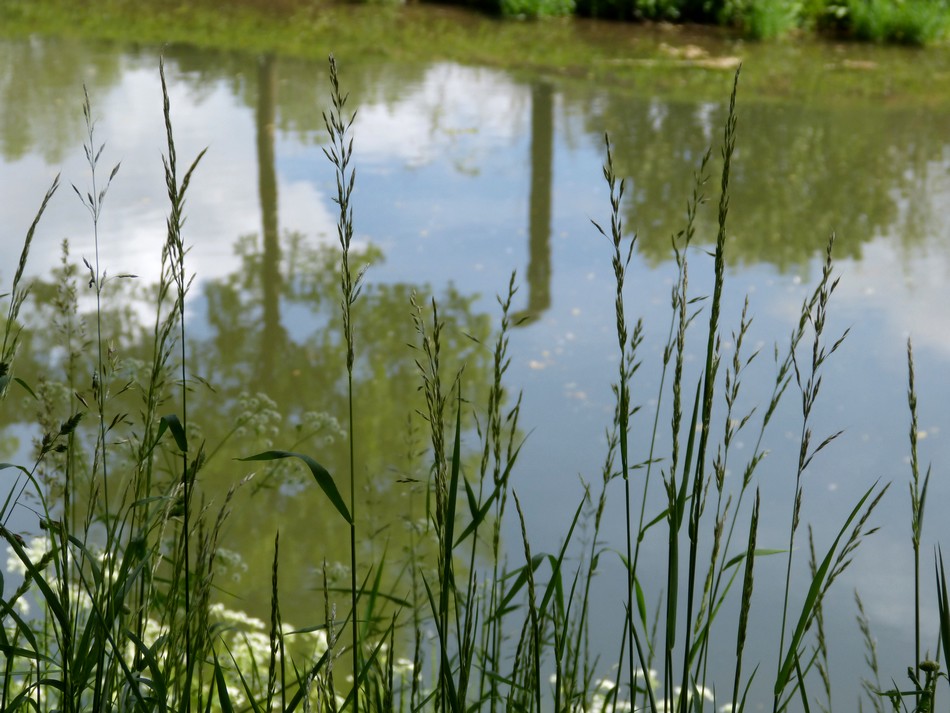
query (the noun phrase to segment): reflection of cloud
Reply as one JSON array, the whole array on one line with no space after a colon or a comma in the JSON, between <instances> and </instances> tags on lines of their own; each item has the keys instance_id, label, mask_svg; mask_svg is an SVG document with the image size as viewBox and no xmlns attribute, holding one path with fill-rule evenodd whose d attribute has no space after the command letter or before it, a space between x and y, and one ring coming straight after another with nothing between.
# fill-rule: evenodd
<instances>
[{"instance_id":1,"label":"reflection of cloud","mask_svg":"<svg viewBox=\"0 0 950 713\"><path fill-rule=\"evenodd\" d=\"M320 241L329 240L336 244L336 216L329 211L329 202L319 192L313 183L303 180L280 183L278 190L278 199L280 203L280 219L281 231L290 230L316 236Z\"/></svg>"},{"instance_id":2,"label":"reflection of cloud","mask_svg":"<svg viewBox=\"0 0 950 713\"><path fill-rule=\"evenodd\" d=\"M858 591L871 624L883 634L883 627L906 629L914 620L914 579L910 537L888 537L883 533L877 533L866 546L867 550L857 557L849 574L847 587ZM932 584L929 571L923 577L923 595L921 605L922 627L928 631L936 630L938 616L931 592ZM922 568L930 565L925 554L922 558ZM887 582L887 586L881 586L881 582Z\"/></svg>"},{"instance_id":3,"label":"reflection of cloud","mask_svg":"<svg viewBox=\"0 0 950 713\"><path fill-rule=\"evenodd\" d=\"M858 314L879 313L890 334L880 334L881 343L902 344L910 335L916 345L930 347L950 357L950 314L947 310L950 299L950 263L944 246L929 245L918 253L910 255L894 242L894 238L878 238L865 244L860 262L847 264L842 270L845 274L839 285L837 297L845 303L849 311Z\"/></svg>"},{"instance_id":4,"label":"reflection of cloud","mask_svg":"<svg viewBox=\"0 0 950 713\"><path fill-rule=\"evenodd\" d=\"M231 247L238 236L262 231L254 118L222 81L199 98L170 72L168 77L180 181L197 152L209 148L193 176L185 211L184 241L191 246L187 268L202 280L220 277L240 267ZM128 69L116 87L93 106L93 116L97 118L96 143L106 143L98 169L100 182L117 161L122 165L106 197L99 227L100 264L109 274L136 273L145 282L158 281L162 246L165 242L168 205L161 156L167 152L160 83L157 68ZM62 185L38 228L29 262L29 274L46 275L59 264L59 244L64 237L70 240L72 258L79 263L83 257L94 263L95 248L90 217L73 192L71 183L84 192L89 190L89 171L81 145L77 145L62 168ZM57 167L49 167L33 156L13 164L0 164L0 183L15 187L19 201L5 204L0 216L11 231L0 245L1 284L7 289L21 249L20 241ZM278 172L281 227L332 236L334 220L328 211L328 202L311 182L282 180Z\"/></svg>"},{"instance_id":5,"label":"reflection of cloud","mask_svg":"<svg viewBox=\"0 0 950 713\"><path fill-rule=\"evenodd\" d=\"M208 149L193 178L186 208L185 241L192 246L188 268L202 280L218 278L239 268L231 246L238 236L261 231L254 115L223 81L206 86L199 96L169 68L168 79L180 179L200 150ZM360 107L354 129L359 159L379 164L392 159L416 166L444 157L461 160L508 143L524 133L530 106L530 90L514 83L503 72L442 64L434 66L395 103L367 101ZM134 273L147 283L158 279L167 205L161 156L167 151L158 69L131 62L114 88L95 101L96 142L106 144L99 167L101 181L117 161L122 166L106 197L99 229L100 262L110 274ZM278 143L278 194L281 230L294 230L335 240L333 206L323 191L328 190L330 173L320 150L303 152L290 141ZM29 265L30 274L47 274L59 263L59 242L69 237L73 259L94 261L95 250L89 216L72 191L72 183L85 193L90 179L81 144L76 146L62 167L63 184L39 227ZM18 163L0 165L0 182L15 189L16 201L5 203L0 219L20 232L6 237L0 248L0 266L15 265L19 255L19 236L23 236L46 187L57 169L30 155ZM0 273L0 281L10 282L12 269Z\"/></svg>"},{"instance_id":6,"label":"reflection of cloud","mask_svg":"<svg viewBox=\"0 0 950 713\"><path fill-rule=\"evenodd\" d=\"M359 108L354 128L354 134L359 147L359 156L375 162L399 158L412 165L424 165L448 152L489 150L493 145L507 143L523 132L530 107L530 88L515 83L500 71L442 63L434 65L427 70L422 81L405 92L400 100L394 103L367 102Z\"/></svg>"},{"instance_id":7,"label":"reflection of cloud","mask_svg":"<svg viewBox=\"0 0 950 713\"><path fill-rule=\"evenodd\" d=\"M864 332L872 324L877 333L872 346L893 345L901 352L908 336L912 337L915 346L926 346L950 357L950 314L945 307L950 301L950 257L945 246L933 241L919 248L907 248L891 235L872 239L862 245L861 259L836 262L833 273L840 281L833 297L830 311L836 322L843 327L853 326ZM765 275L759 284L751 283L749 291L761 296L752 301L753 307L765 297L769 316L790 328L797 322L803 303L812 293L820 276L822 264L818 257L805 269L806 279L796 276L788 280ZM854 333L848 342L858 338Z\"/></svg>"}]
</instances>

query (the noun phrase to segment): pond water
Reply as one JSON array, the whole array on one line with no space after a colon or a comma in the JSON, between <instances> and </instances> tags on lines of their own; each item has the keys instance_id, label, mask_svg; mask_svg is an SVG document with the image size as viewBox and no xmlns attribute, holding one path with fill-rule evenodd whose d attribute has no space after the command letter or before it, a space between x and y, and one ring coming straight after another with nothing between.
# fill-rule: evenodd
<instances>
[{"instance_id":1,"label":"pond water","mask_svg":"<svg viewBox=\"0 0 950 713\"><path fill-rule=\"evenodd\" d=\"M490 345L500 312L495 299L517 270L515 310L524 320L510 334L509 392L524 391L520 425L527 438L511 482L521 498L534 551L556 552L587 482L599 482L617 362L610 247L590 223L610 221L607 189L601 177L605 131L612 137L617 171L628 182L623 219L639 241L628 275L627 311L644 319L643 365L634 382L634 454L646 458L676 270L669 244L681 227L698 163L709 145L714 150L689 273L693 296L710 293L720 149L732 69L682 68L722 90L719 100L695 100L624 86L592 86L546 74L449 63L406 64L341 58L342 81L355 118L355 221L358 250L371 263L356 314L358 473L368 548L404 547L410 487L400 480L426 471L404 455L425 442L421 432L408 444L405 424L417 405L410 295L437 298L446 321L445 360L449 369L464 362L467 396L480 398L491 378L489 349L476 346L466 334ZM935 652L937 617L930 572L934 543L950 544L946 518L950 367L950 113L939 104L817 95L810 101L744 94L740 87L738 140L732 175L723 313L724 336L737 328L746 295L754 318L746 348L762 350L744 376L742 408L766 405L774 377L773 344L783 346L817 280L830 233L841 281L832 302L827 334L851 333L827 366L813 425L816 438L845 429L815 460L804 477L803 521L813 525L817 546L828 546L856 499L876 480L895 481L872 520L879 527L833 587L825 613L837 705L853 706L865 665L853 594L858 589L878 640L882 672L900 681L913 658L913 567L910 539L906 339L913 337L919 390L921 461L934 464L924 542L924 647ZM329 105L325 64L175 48L165 52L179 162L209 148L194 177L186 211L189 269L196 273L188 305L189 370L215 387L196 386L189 408L210 446L226 436L244 411L255 418L206 470L208 497L218 497L252 470L229 459L269 447L306 449L345 480L345 459L330 416L345 424L345 378L340 350L333 171L321 151L327 140L320 113ZM120 355L130 360L144 353L138 326L151 319L144 288L158 279L166 213L161 157L165 144L157 50L37 39L0 42L0 226L0 279L6 292L18 262L21 240L52 177L61 171L64 183L38 230L27 272L40 280L28 316L39 323L51 313L50 276L60 263L60 241L69 238L71 263L95 259L91 222L69 184L85 192L89 179L83 151L82 84L88 87L105 165L122 164L107 195L99 229L99 258L110 274L137 274L119 285L109 309ZM273 534L281 528L285 620L303 624L321 605L319 563L347 560L347 536L312 487L259 477L236 495L225 546L240 553L249 571L235 571L230 603L266 619ZM764 506L759 546L785 548L802 416L794 384L768 430L759 476ZM785 560L773 556L758 563L750 659L774 667ZM598 576L591 636L608 661L618 646L624 586L617 558L610 555ZM6 401L2 460L28 459L34 411L17 393ZM26 338L17 374L33 383L62 361L48 329ZM886 85L891 64L915 59L862 47L859 62L842 49L826 72L869 72ZM651 610L661 593L663 556L647 538L641 574ZM602 535L610 549L623 547L622 487L615 482ZM731 685L732 636L726 622L716 672L723 690ZM512 565L523 561L518 522L510 517L503 528ZM733 481L755 444L751 427L735 441ZM687 353L688 384L699 373L703 339L698 326ZM805 590L807 540L802 529L795 568L799 600ZM658 479L648 499L647 517L663 508ZM35 529L32 513L19 509L13 522L23 531ZM666 405L660 419L659 453L670 438ZM769 706L766 675L754 706ZM309 427L320 436L294 446ZM724 340L724 361L735 346Z\"/></svg>"}]
</instances>

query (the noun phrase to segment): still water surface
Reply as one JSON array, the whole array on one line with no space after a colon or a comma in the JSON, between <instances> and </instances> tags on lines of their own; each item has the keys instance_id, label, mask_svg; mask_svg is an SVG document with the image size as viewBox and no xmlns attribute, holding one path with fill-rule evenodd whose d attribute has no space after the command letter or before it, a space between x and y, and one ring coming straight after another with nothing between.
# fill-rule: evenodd
<instances>
[{"instance_id":1,"label":"still water surface","mask_svg":"<svg viewBox=\"0 0 950 713\"><path fill-rule=\"evenodd\" d=\"M601 176L604 131L611 133L618 173L626 179L625 225L640 236L628 279L628 313L643 317L647 329L633 398L646 407L634 421L637 460L645 457L675 272L669 240L682 226L693 174L708 146L714 149L697 240L706 249L714 241L720 142L731 73L695 68L723 87L721 102L697 102L475 66L350 63L341 57L342 78L353 108L357 177L355 217L358 246L372 263L357 314L359 478L365 485L360 512L376 535L365 548L403 547L409 488L398 480L425 470L409 463L405 424L417 403L409 295L435 296L448 323L445 350L449 366L466 362L465 378L473 399L490 383L490 356L465 335L490 342L511 270L519 274L515 308L524 321L512 334L508 387L525 391L521 423L528 437L512 482L523 503L534 551L555 552L587 482L599 480L616 361L610 248L589 223L608 221L608 200ZM882 671L900 680L913 654L905 344L914 338L920 404L921 460L935 463L923 548L926 573L935 541L950 546L946 517L950 384L950 115L931 107L848 101L789 102L739 94L739 141L733 169L722 324L736 330L746 295L754 318L749 340L762 353L745 374L744 407L765 406L774 376L773 344L784 343L820 273L824 247L833 231L840 284L832 304L829 334L851 333L827 369L813 427L817 438L843 428L843 436L817 458L805 478L804 515L819 543L829 543L855 500L874 480L896 481L873 520L882 529L866 543L825 604L836 701L853 708L863 659L852 594L858 588L880 643ZM175 48L165 54L180 162L209 147L192 184L185 235L195 279L188 305L189 369L216 389L197 388L190 411L210 444L225 437L242 411L255 412L255 425L224 454L290 447L310 427L319 434L302 445L336 472L346 472L334 423L311 412L346 419L337 302L334 177L320 147L328 140L320 117L329 97L325 66L278 58L215 54ZM105 163L123 162L107 197L100 229L100 258L110 274L135 273L137 285L121 286L121 346L131 357L141 353L136 324L149 320L147 303L132 296L157 280L166 211L160 153L165 149L156 51L66 42L0 42L0 226L0 280L10 285L25 230L54 174L85 190L89 173L83 159L82 84L88 85ZM273 533L281 528L285 620L305 624L321 609L316 567L323 558L346 560L345 535L313 489L259 480L237 496L226 546L241 553L250 571L233 579L234 605L266 618ZM758 542L764 547L785 547L801 422L795 393L790 392L765 438L770 453L759 472L765 506ZM58 193L37 235L28 272L48 283L68 237L72 262L95 256L89 217L70 189ZM774 667L784 559L773 556L758 564L751 659ZM624 581L616 560L603 566L592 624L596 645L610 661L619 643ZM32 408L7 403L3 459L27 458ZM60 357L42 332L26 341L19 375L34 381ZM221 456L207 470L208 493L219 494L250 471ZM663 556L647 543L642 578L653 603L661 593ZM693 295L708 294L713 261L699 248L690 256ZM608 545L621 549L623 516L618 484L605 527ZM934 652L936 612L928 577L924 609L925 645ZM722 633L722 686L731 685L729 622ZM515 520L504 525L513 564L522 558ZM702 346L699 330L686 366L697 374ZM795 568L804 592L805 557L803 544ZM654 485L647 513L661 509L660 489ZM733 463L752 450L740 433ZM36 320L51 309L42 304L30 308ZM669 441L664 410L659 442ZM30 513L20 512L22 529L31 529ZM885 63L873 68L886 81Z\"/></svg>"}]
</instances>

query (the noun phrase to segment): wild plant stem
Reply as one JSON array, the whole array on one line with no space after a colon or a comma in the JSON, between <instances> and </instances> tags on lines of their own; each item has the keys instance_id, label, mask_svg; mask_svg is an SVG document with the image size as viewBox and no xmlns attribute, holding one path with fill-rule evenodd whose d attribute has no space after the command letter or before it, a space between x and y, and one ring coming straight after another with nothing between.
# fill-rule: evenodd
<instances>
[{"instance_id":1,"label":"wild plant stem","mask_svg":"<svg viewBox=\"0 0 950 713\"><path fill-rule=\"evenodd\" d=\"M167 138L166 182L171 206L170 210L168 243L173 256L173 263L178 291L180 358L180 392L182 400L182 428L187 435L187 396L184 309L184 287L185 283L184 250L180 233L181 223L177 170L177 160L170 120L170 101L164 71L164 61L160 60L160 67ZM182 536L184 565L185 644L185 679L182 697L185 713L191 710L191 691L193 668L193 648L191 612L190 510L191 496L187 447L181 449L182 468L183 528Z\"/></svg>"},{"instance_id":2,"label":"wild plant stem","mask_svg":"<svg viewBox=\"0 0 950 713\"><path fill-rule=\"evenodd\" d=\"M170 208L167 224L167 248L171 257L171 269L177 288L177 308L178 312L181 368L180 392L182 401L181 434L179 446L181 451L182 467L181 479L183 508L182 537L183 577L184 581L185 677L182 698L185 713L191 711L191 696L193 675L196 663L194 655L194 622L192 609L190 541L192 486L199 467L200 449L193 463L189 465L189 449L187 441L188 424L185 313L185 296L189 285L185 269L185 249L182 234L184 219L182 212L186 192L194 171L208 149L202 150L189 166L180 183L177 177L177 158L172 127L170 100L162 58L159 65L163 99L163 110L166 132L168 153L164 160L166 185Z\"/></svg>"},{"instance_id":3,"label":"wild plant stem","mask_svg":"<svg viewBox=\"0 0 950 713\"><path fill-rule=\"evenodd\" d=\"M915 674L918 681L920 677L921 648L920 639L920 544L927 489L929 482L929 469L925 477L922 490L920 484L920 474L918 454L918 425L917 400L912 342L908 337L907 346L908 376L908 404L911 417L910 433L911 467L911 476L910 491L912 511L912 543L914 554L914 590ZM916 697L916 704L920 705L919 692Z\"/></svg>"},{"instance_id":4,"label":"wild plant stem","mask_svg":"<svg viewBox=\"0 0 950 713\"><path fill-rule=\"evenodd\" d=\"M629 686L633 689L635 678L634 674L635 648L633 628L633 612L635 607L634 590L635 573L632 568L633 563L631 502L629 477L630 397L628 358L628 330L625 317L623 292L626 272L632 258L636 235L632 237L625 257L621 248L623 237L623 225L620 209L624 191L624 180L617 181L613 166L613 161L609 137L605 136L607 159L602 171L609 189L611 208L610 234L594 221L594 226L613 246L612 264L616 283L615 300L616 332L620 349L617 390L619 426L618 430L621 462L621 473L624 483L625 507L625 523L627 587L626 615L628 623L627 636Z\"/></svg>"},{"instance_id":5,"label":"wild plant stem","mask_svg":"<svg viewBox=\"0 0 950 713\"><path fill-rule=\"evenodd\" d=\"M91 190L84 195L73 185L74 190L90 214L92 221L94 244L94 267L85 262L91 273L90 283L95 289L96 313L96 338L97 358L92 387L95 399L98 421L98 431L94 461L98 462L101 468L103 495L103 521L110 540L114 539L117 522L113 522L111 517L105 418L106 396L106 362L103 353L102 314L102 292L105 279L100 264L99 235L99 222L102 204L109 186L119 167L115 166L104 188L100 192L97 182L97 164L105 145L95 146L95 130L88 90L84 87L83 113L85 118L87 142L84 148L90 170ZM97 709L101 702L106 656L104 648L98 654L93 700L93 704ZM110 558L108 566L111 577L114 560Z\"/></svg>"},{"instance_id":6,"label":"wild plant stem","mask_svg":"<svg viewBox=\"0 0 950 713\"><path fill-rule=\"evenodd\" d=\"M353 386L353 372L355 356L352 309L360 292L363 272L352 273L350 261L350 252L353 235L353 215L350 200L355 182L355 170L349 166L353 153L353 142L347 135L355 118L355 111L348 119L344 118L344 110L348 95L341 94L335 57L331 54L329 58L332 110L329 114L324 113L324 121L330 137L330 149L325 148L324 153L336 169L337 194L335 198L339 211L337 226L338 239L342 250L341 261L341 304L345 336L348 401L350 490L350 554L352 627L351 634L354 713L359 713L360 699L359 691L360 671L359 636L357 610L358 605L355 502L356 486Z\"/></svg>"},{"instance_id":7,"label":"wild plant stem","mask_svg":"<svg viewBox=\"0 0 950 713\"><path fill-rule=\"evenodd\" d=\"M359 713L359 692L358 688L359 674L359 636L357 614L358 599L357 592L356 532L355 485L355 463L353 389L352 365L348 365L348 400L349 448L350 488L350 508L351 520L349 528L350 534L350 573L352 618L351 625L352 662L354 682L354 713Z\"/></svg>"},{"instance_id":8,"label":"wild plant stem","mask_svg":"<svg viewBox=\"0 0 950 713\"><path fill-rule=\"evenodd\" d=\"M806 323L811 323L813 334L810 369L805 379L794 350L790 353L797 383L801 395L802 419L798 461L795 479L795 494L793 499L786 566L779 650L779 661L777 670L781 671L786 654L784 646L785 642L791 582L791 572L795 537L800 519L803 490L801 483L803 475L815 455L840 435L840 431L826 438L817 446L811 446L812 433L810 425L812 411L820 391L821 379L821 369L826 359L837 350L848 334L847 328L830 348L826 348L823 336L829 301L838 284L838 278L832 279L833 265L832 254L835 237L833 233L827 245L821 278L811 297L803 303L799 326L800 332ZM773 704L773 713L778 713L781 691L776 689Z\"/></svg>"}]
</instances>

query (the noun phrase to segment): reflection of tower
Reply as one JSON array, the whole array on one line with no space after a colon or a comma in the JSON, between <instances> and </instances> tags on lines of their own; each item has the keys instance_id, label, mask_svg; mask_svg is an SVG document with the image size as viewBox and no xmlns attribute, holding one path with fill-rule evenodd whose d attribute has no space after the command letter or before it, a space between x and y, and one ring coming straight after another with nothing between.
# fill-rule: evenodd
<instances>
[{"instance_id":1,"label":"reflection of tower","mask_svg":"<svg viewBox=\"0 0 950 713\"><path fill-rule=\"evenodd\" d=\"M529 294L527 307L517 315L516 323L525 324L535 321L550 305L551 251L550 243L551 225L553 165L553 91L551 85L544 83L534 83L531 90L532 103L531 138L531 172L529 220L529 258L527 277Z\"/></svg>"},{"instance_id":2,"label":"reflection of tower","mask_svg":"<svg viewBox=\"0 0 950 713\"><path fill-rule=\"evenodd\" d=\"M259 59L258 74L258 98L256 116L256 136L259 176L259 195L262 214L263 249L261 268L261 279L263 318L259 379L264 387L271 382L274 372L275 357L284 336L280 320L280 295L281 291L280 250L278 234L277 192L275 146L276 98L277 85L275 60L271 54Z\"/></svg>"}]
</instances>

